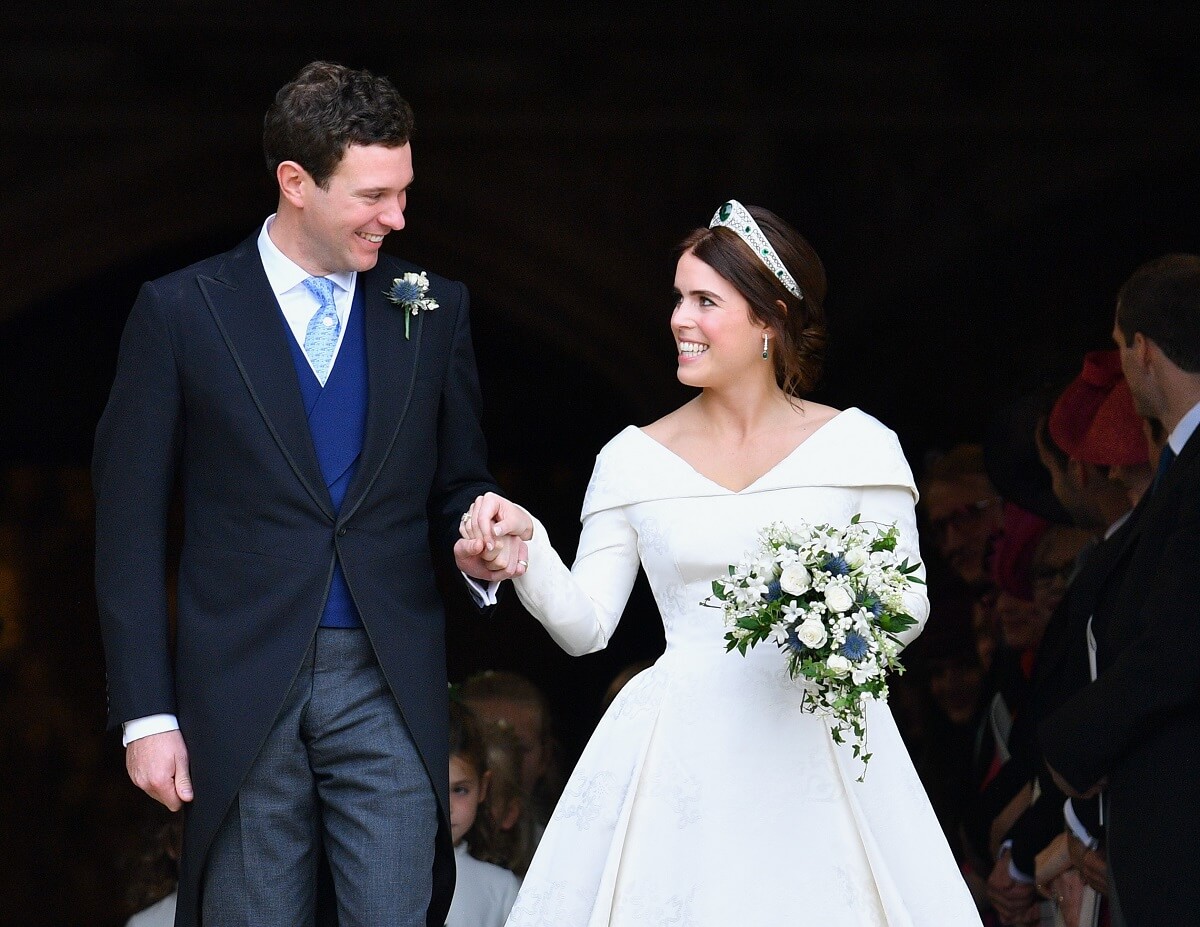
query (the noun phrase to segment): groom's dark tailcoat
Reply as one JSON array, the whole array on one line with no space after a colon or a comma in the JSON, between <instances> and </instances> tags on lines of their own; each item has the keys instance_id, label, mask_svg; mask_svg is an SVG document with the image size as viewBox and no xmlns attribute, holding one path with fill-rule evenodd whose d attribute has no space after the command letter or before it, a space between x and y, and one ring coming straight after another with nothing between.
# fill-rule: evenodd
<instances>
[{"instance_id":1,"label":"groom's dark tailcoat","mask_svg":"<svg viewBox=\"0 0 1200 927\"><path fill-rule=\"evenodd\" d=\"M279 711L318 626L336 559L340 559L354 603L424 762L441 808L430 923L442 925L454 879L447 818L448 720L443 609L435 585L430 545L450 553L460 517L477 494L495 488L486 466L477 375L469 330L465 286L430 274L429 294L440 306L410 318L411 337L405 338L405 313L383 295L394 278L417 268L382 254L376 267L356 278L364 296L369 407L361 458L340 510L335 512L316 455L289 346L290 333L266 277L254 235L237 248L143 286L125 328L115 382L95 439L94 474L97 503L97 586L106 654L111 725L159 713L176 713L189 752L195 797L188 811L179 899L180 925L197 923L199 882L210 843ZM177 641L170 641L166 582L168 505L176 479L183 490L184 532L178 583Z\"/></svg>"},{"instance_id":2,"label":"groom's dark tailcoat","mask_svg":"<svg viewBox=\"0 0 1200 927\"><path fill-rule=\"evenodd\" d=\"M1200 827L1200 482L1200 434L1193 435L1154 491L1146 496L1114 540L1123 539L1111 557L1097 597L1092 629L1097 639L1098 678L1069 699L1042 724L1041 738L1047 761L1076 789L1086 789L1107 775L1110 815L1105 827L1111 876L1126 920L1133 927L1194 923L1200 910L1200 857L1195 850Z\"/></svg>"}]
</instances>

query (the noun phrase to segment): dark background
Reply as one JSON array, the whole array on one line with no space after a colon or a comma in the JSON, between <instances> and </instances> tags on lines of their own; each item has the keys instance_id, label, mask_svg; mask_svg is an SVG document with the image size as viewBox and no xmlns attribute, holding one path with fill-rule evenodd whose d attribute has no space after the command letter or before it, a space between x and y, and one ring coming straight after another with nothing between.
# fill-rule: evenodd
<instances>
[{"instance_id":1,"label":"dark background","mask_svg":"<svg viewBox=\"0 0 1200 927\"><path fill-rule=\"evenodd\" d=\"M574 549L579 506L597 449L624 425L651 421L688 397L675 381L669 320L673 244L729 197L771 208L804 232L827 264L832 351L818 400L864 408L897 430L917 472L929 451L981 437L993 410L1046 382L1074 374L1085 350L1107 345L1115 289L1142 260L1170 250L1200 251L1200 126L1197 121L1199 9L1195 4L781 4L778 9L714 3L583 6L356 3L109 2L84 7L21 5L0 14L3 247L0 251L0 906L0 924L118 924L123 916L122 855L132 850L147 803L124 780L119 744L103 731L103 669L90 586L90 499L86 471L93 429L111 379L120 329L141 281L238 243L274 209L274 189L258 148L262 114L276 90L310 59L324 57L391 75L418 115L408 223L385 247L469 284L494 471L512 495L541 515L566 555ZM652 604L640 589L609 652L570 661L510 597L493 623L451 615L451 679L491 666L524 671L549 691L569 761L596 718L602 688L625 663L655 654L662 638Z\"/></svg>"}]
</instances>

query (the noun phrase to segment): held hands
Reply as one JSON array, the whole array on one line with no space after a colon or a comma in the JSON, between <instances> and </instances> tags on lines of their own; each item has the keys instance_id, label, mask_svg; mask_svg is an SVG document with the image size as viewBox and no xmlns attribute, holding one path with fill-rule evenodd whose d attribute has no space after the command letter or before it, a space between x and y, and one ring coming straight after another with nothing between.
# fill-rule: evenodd
<instances>
[{"instance_id":1,"label":"held hands","mask_svg":"<svg viewBox=\"0 0 1200 927\"><path fill-rule=\"evenodd\" d=\"M453 549L459 570L475 578L486 581L497 581L523 575L528 567L528 549L525 542L533 537L533 520L524 509L494 493L488 493L477 498L462 518L459 528L461 537Z\"/></svg>"},{"instance_id":2,"label":"held hands","mask_svg":"<svg viewBox=\"0 0 1200 927\"><path fill-rule=\"evenodd\" d=\"M1091 849L1072 832L1067 831L1068 851L1073 866L1087 885L1103 896L1108 895L1106 854L1101 850Z\"/></svg>"},{"instance_id":3,"label":"held hands","mask_svg":"<svg viewBox=\"0 0 1200 927\"><path fill-rule=\"evenodd\" d=\"M1070 927L1080 927L1080 912L1085 884L1079 873L1070 867L1052 879L1046 887L1039 886L1039 891L1049 900L1054 902L1063 922Z\"/></svg>"},{"instance_id":4,"label":"held hands","mask_svg":"<svg viewBox=\"0 0 1200 927\"><path fill-rule=\"evenodd\" d=\"M1009 869L1009 852L1006 848L1001 854L987 880L987 894L1002 923L1008 925L1036 923L1041 918L1034 884L1024 883L1013 878Z\"/></svg>"},{"instance_id":5,"label":"held hands","mask_svg":"<svg viewBox=\"0 0 1200 927\"><path fill-rule=\"evenodd\" d=\"M182 735L177 729L147 736L130 742L126 748L126 764L128 773L134 784L172 811L178 811L184 803L193 800L193 791L189 773L188 754Z\"/></svg>"}]
</instances>

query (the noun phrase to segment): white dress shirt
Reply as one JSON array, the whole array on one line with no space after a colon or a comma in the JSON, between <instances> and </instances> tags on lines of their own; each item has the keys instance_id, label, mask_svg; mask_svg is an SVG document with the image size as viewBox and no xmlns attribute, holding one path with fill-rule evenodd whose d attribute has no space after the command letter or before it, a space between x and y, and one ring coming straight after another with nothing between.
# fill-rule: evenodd
<instances>
[{"instance_id":1,"label":"white dress shirt","mask_svg":"<svg viewBox=\"0 0 1200 927\"><path fill-rule=\"evenodd\" d=\"M1200 403L1196 403L1180 420L1168 439L1168 443L1177 456L1181 454L1186 444L1200 424Z\"/></svg>"},{"instance_id":2,"label":"white dress shirt","mask_svg":"<svg viewBox=\"0 0 1200 927\"><path fill-rule=\"evenodd\" d=\"M261 260L269 283L297 344L303 349L308 325L314 315L320 308L320 301L303 284L311 275L280 251L270 236L269 231L275 219L273 214L264 223L257 240ZM334 285L334 301L340 327L338 339L330 363L332 369L347 329L357 278L357 272L351 271L326 275Z\"/></svg>"}]
</instances>

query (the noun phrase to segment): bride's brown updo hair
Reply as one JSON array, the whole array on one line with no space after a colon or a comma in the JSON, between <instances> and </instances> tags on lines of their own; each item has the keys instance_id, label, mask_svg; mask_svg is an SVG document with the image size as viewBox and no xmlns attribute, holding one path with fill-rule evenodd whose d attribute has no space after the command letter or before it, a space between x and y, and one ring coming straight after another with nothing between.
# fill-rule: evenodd
<instances>
[{"instance_id":1,"label":"bride's brown updo hair","mask_svg":"<svg viewBox=\"0 0 1200 927\"><path fill-rule=\"evenodd\" d=\"M764 208L748 205L749 212L794 279L803 295L802 299L792 294L733 230L721 226L693 230L677 247L677 257L690 252L731 283L749 303L752 316L772 330L775 345L773 354L777 384L788 394L801 397L812 391L820 377L826 340L826 330L823 304L827 288L825 271L817 254L805 239L780 218Z\"/></svg>"}]
</instances>

